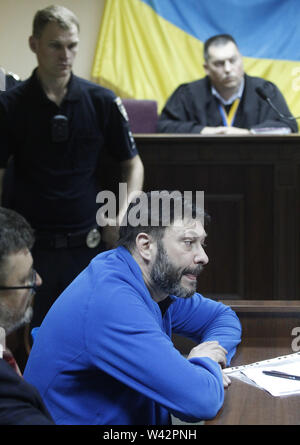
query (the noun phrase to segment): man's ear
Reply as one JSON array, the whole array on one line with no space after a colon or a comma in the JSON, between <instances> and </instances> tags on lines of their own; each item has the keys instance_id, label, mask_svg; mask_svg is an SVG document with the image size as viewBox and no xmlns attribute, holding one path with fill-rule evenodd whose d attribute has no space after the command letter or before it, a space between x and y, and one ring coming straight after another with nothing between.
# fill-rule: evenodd
<instances>
[{"instance_id":1,"label":"man's ear","mask_svg":"<svg viewBox=\"0 0 300 445\"><path fill-rule=\"evenodd\" d=\"M203 64L203 67L206 74L207 76L209 74L208 70L208 66L206 60Z\"/></svg>"},{"instance_id":2,"label":"man's ear","mask_svg":"<svg viewBox=\"0 0 300 445\"><path fill-rule=\"evenodd\" d=\"M31 50L35 53L36 53L37 47L37 39L35 37L31 36L29 38L29 46Z\"/></svg>"},{"instance_id":3,"label":"man's ear","mask_svg":"<svg viewBox=\"0 0 300 445\"><path fill-rule=\"evenodd\" d=\"M144 260L148 262L152 259L154 251L154 246L152 237L146 233L142 232L137 235L136 240L136 249Z\"/></svg>"}]
</instances>

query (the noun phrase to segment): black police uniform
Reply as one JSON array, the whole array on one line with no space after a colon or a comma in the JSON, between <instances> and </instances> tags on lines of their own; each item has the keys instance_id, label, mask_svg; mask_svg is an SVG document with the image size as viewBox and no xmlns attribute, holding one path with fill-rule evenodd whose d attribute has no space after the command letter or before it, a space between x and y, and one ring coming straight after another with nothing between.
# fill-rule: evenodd
<instances>
[{"instance_id":1,"label":"black police uniform","mask_svg":"<svg viewBox=\"0 0 300 445\"><path fill-rule=\"evenodd\" d=\"M8 74L5 74L4 70L0 68L0 94L1 94L5 91L10 89L20 84L21 80L19 79L17 75L13 75L12 73Z\"/></svg>"},{"instance_id":2,"label":"black police uniform","mask_svg":"<svg viewBox=\"0 0 300 445\"><path fill-rule=\"evenodd\" d=\"M17 87L0 95L0 167L5 167L10 156L13 155L14 163L13 182L6 205L22 214L31 224L36 231L37 240L33 250L33 256L36 269L42 277L43 283L35 298L33 326L38 326L53 302L62 291L104 246L97 238L97 233L90 231L95 227L97 209L96 196L99 191L97 173L103 152L107 149L111 156L119 162L130 159L138 153L126 119L123 114L118 98L109 90L72 74L68 86L68 91L60 107L48 99L41 86L35 70L30 78Z\"/></svg>"},{"instance_id":3,"label":"black police uniform","mask_svg":"<svg viewBox=\"0 0 300 445\"><path fill-rule=\"evenodd\" d=\"M18 79L18 78L11 74L6 74L5 79L6 77L6 90L8 90L20 84L21 80Z\"/></svg>"}]
</instances>

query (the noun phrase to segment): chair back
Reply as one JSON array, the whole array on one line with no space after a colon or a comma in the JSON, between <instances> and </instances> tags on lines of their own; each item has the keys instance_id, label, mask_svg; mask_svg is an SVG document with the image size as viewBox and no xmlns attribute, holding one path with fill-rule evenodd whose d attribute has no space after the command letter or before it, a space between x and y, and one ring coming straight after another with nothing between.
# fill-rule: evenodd
<instances>
[{"instance_id":1,"label":"chair back","mask_svg":"<svg viewBox=\"0 0 300 445\"><path fill-rule=\"evenodd\" d=\"M121 99L124 105L128 115L130 127L133 133L155 133L158 118L157 103L155 100L148 100L126 99Z\"/></svg>"}]
</instances>

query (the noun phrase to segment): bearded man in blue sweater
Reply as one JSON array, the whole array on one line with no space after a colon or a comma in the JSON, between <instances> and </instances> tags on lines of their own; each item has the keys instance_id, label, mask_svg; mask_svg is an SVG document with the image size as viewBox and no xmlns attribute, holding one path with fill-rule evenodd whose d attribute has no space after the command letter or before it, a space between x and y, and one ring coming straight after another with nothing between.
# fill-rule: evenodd
<instances>
[{"instance_id":1,"label":"bearded man in blue sweater","mask_svg":"<svg viewBox=\"0 0 300 445\"><path fill-rule=\"evenodd\" d=\"M116 249L104 252L94 258L89 265L65 290L51 308L38 331L25 371L25 378L37 387L57 424L152 425L170 425L171 414L185 422L193 422L214 417L222 406L224 398L224 389L230 382L222 370L230 361L241 338L241 325L236 315L229 307L196 293L197 277L208 261L204 248L206 234L203 223L203 210L188 212L191 208L183 195L175 196L165 224L164 211L168 192L150 192L145 199L138 198L130 204L121 226L119 244ZM173 332L193 339L197 345L184 357L175 347L171 339ZM162 205L154 208L154 197L159 195ZM184 211L178 215L178 205Z\"/></svg>"}]
</instances>

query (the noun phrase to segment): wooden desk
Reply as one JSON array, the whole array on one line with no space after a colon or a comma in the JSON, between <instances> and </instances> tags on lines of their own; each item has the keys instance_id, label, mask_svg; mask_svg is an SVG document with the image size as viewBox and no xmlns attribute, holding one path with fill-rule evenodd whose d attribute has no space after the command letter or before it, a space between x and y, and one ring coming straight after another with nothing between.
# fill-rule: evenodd
<instances>
[{"instance_id":1,"label":"wooden desk","mask_svg":"<svg viewBox=\"0 0 300 445\"><path fill-rule=\"evenodd\" d=\"M232 377L230 387L225 392L225 399L224 404L215 419L205 422L205 425L300 425L300 395L280 397L274 397L262 390L242 382ZM254 347L240 346L237 354L232 363L234 365L249 363L279 356L293 352L288 348L284 348L270 347L266 348L257 346Z\"/></svg>"},{"instance_id":2,"label":"wooden desk","mask_svg":"<svg viewBox=\"0 0 300 445\"><path fill-rule=\"evenodd\" d=\"M283 350L283 354L287 353L287 349L292 354L291 345L293 339L292 330L296 327L300 327L300 301L296 300L276 301L278 300L242 300L238 301L232 300L223 300L222 302L232 308L237 315L241 323L242 329L242 342L243 348L247 348L247 351L255 351L264 350L267 355L272 348L278 348L278 350ZM174 344L182 354L187 355L195 344L194 342L186 338L174 334L173 339ZM244 364L254 362L256 358L252 359L250 356L248 361L244 361ZM239 354L233 360L238 360ZM242 355L241 359L246 359ZM258 358L259 361L264 358Z\"/></svg>"},{"instance_id":3,"label":"wooden desk","mask_svg":"<svg viewBox=\"0 0 300 445\"><path fill-rule=\"evenodd\" d=\"M190 191L203 190L205 194L205 206L212 219L207 229L208 233L207 251L210 261L199 281L199 291L214 298L221 298L253 300L273 299L282 300L298 300L300 293L300 135L278 136L216 136L186 135L165 135L135 135L136 143L145 167L145 191L166 189L171 190ZM112 177L109 167L105 173Z\"/></svg>"},{"instance_id":4,"label":"wooden desk","mask_svg":"<svg viewBox=\"0 0 300 445\"><path fill-rule=\"evenodd\" d=\"M296 352L291 349L292 340L291 331L293 327L300 326L300 302L292 302L258 302L242 302L232 306L240 318L243 329L243 339L230 366L250 363ZM205 425L300 425L300 395L280 397L274 397L264 391L233 378L230 386L225 392L225 399L224 404L215 419L205 422Z\"/></svg>"},{"instance_id":5,"label":"wooden desk","mask_svg":"<svg viewBox=\"0 0 300 445\"><path fill-rule=\"evenodd\" d=\"M235 366L273 358L299 351L293 351L291 346L294 339L292 332L293 328L300 327L300 301L276 301L272 300L256 301L251 300L245 301L234 301L226 300L222 302L232 307L239 317L242 327L242 340L230 365ZM300 395L284 397L274 397L264 391L233 378L229 388L225 390L225 400L222 408L213 420L206 421L204 425L300 425ZM187 355L195 343L185 338L174 335L173 340L174 344L182 354Z\"/></svg>"}]
</instances>

